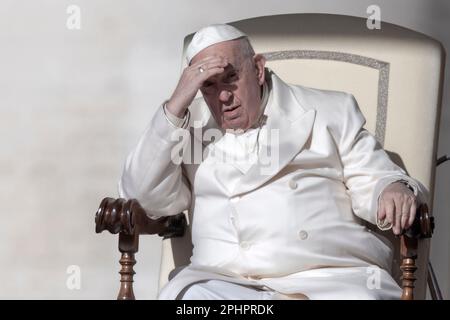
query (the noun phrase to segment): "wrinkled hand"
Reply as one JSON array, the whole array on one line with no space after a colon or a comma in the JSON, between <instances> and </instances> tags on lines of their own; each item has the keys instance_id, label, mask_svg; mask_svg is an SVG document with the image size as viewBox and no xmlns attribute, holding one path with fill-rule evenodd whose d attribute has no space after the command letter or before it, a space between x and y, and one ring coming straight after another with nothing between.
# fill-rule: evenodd
<instances>
[{"instance_id":1,"label":"wrinkled hand","mask_svg":"<svg viewBox=\"0 0 450 320\"><path fill-rule=\"evenodd\" d=\"M183 118L186 110L192 102L204 81L215 75L223 72L228 63L225 57L211 56L203 59L189 66L184 69L177 86L168 102L166 106L170 113L180 118ZM204 71L200 73L200 67Z\"/></svg>"},{"instance_id":2,"label":"wrinkled hand","mask_svg":"<svg viewBox=\"0 0 450 320\"><path fill-rule=\"evenodd\" d=\"M414 221L417 207L417 200L413 192L404 184L400 182L396 182L387 186L383 191L379 198L378 205L378 219L392 224L392 228L395 235L399 235L404 230L410 227Z\"/></svg>"}]
</instances>

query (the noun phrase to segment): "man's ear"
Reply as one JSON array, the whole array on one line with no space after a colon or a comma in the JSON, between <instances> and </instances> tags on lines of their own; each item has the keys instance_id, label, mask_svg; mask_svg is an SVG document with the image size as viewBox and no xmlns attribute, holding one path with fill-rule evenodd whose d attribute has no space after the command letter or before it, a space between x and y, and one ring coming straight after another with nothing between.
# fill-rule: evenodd
<instances>
[{"instance_id":1,"label":"man's ear","mask_svg":"<svg viewBox=\"0 0 450 320\"><path fill-rule=\"evenodd\" d=\"M258 84L261 85L264 83L265 79L265 66L266 60L264 56L260 54L255 54L253 57L253 58L255 65L255 69L258 81Z\"/></svg>"}]
</instances>

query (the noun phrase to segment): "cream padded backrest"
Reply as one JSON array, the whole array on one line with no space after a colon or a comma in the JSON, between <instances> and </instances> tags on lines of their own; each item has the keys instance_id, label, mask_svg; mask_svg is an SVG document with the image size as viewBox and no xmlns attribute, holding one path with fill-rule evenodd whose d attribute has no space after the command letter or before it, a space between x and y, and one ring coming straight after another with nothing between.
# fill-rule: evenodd
<instances>
[{"instance_id":1,"label":"cream padded backrest","mask_svg":"<svg viewBox=\"0 0 450 320\"><path fill-rule=\"evenodd\" d=\"M315 88L345 91L353 94L367 120L366 127L390 154L393 160L405 168L409 174L423 183L430 191L432 201L439 115L443 64L445 53L440 43L424 35L392 24L382 23L381 30L367 30L365 19L355 17L323 14L291 14L254 18L230 23L249 35L256 52L265 54L268 61L267 66L276 72L286 82ZM191 254L190 237L189 232L184 239L163 240L163 252L160 276L160 287L167 282L169 272L175 267L188 263ZM429 248L428 241L422 241L420 249L419 273L420 280L417 284L416 298L425 298L426 265ZM191 34L185 38L185 49L191 38ZM398 261L393 270L395 275L398 270ZM183 56L183 68L187 65ZM398 249L399 240L394 241Z\"/></svg>"}]
</instances>

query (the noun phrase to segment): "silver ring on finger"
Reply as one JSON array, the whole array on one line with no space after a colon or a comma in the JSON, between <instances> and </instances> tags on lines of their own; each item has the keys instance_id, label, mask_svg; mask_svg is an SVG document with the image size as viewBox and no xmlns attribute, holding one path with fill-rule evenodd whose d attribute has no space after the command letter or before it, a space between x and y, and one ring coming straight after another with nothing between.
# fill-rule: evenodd
<instances>
[{"instance_id":1,"label":"silver ring on finger","mask_svg":"<svg viewBox=\"0 0 450 320\"><path fill-rule=\"evenodd\" d=\"M203 73L205 71L204 67L203 69L201 65L198 69L199 73Z\"/></svg>"}]
</instances>

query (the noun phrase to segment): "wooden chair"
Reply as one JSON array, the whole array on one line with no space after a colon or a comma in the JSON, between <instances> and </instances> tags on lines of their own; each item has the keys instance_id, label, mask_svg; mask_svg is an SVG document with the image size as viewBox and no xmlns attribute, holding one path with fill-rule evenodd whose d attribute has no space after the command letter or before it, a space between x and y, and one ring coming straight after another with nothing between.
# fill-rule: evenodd
<instances>
[{"instance_id":1,"label":"wooden chair","mask_svg":"<svg viewBox=\"0 0 450 320\"><path fill-rule=\"evenodd\" d=\"M373 133L394 161L401 166L412 176L420 180L430 191L430 202L433 198L438 126L440 113L445 52L441 44L425 35L391 24L383 22L380 30L368 30L365 19L347 16L320 14L292 14L261 17L231 23L249 35L256 52L264 54L268 61L267 65L287 82L311 87L349 92L354 95L367 120L366 129ZM113 233L119 233L119 249L122 254L121 285L118 299L135 299L132 288L134 256L138 249L139 234L157 234L163 237L163 245L160 276L160 289L168 280L169 272L177 267L188 263L192 251L189 223L191 213L151 220L136 200L104 198L96 215L96 232L107 230ZM429 245L434 223L428 208L432 209L432 202L419 206L415 224L400 237L393 237L392 232L382 233L394 243L396 258L391 271L403 288L402 299L409 300L415 298L424 299L426 295L427 279L432 297L439 298L439 291L428 267ZM185 38L185 49L191 38L192 34ZM183 69L186 62L183 56Z\"/></svg>"}]
</instances>

